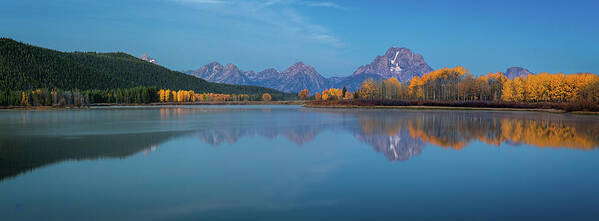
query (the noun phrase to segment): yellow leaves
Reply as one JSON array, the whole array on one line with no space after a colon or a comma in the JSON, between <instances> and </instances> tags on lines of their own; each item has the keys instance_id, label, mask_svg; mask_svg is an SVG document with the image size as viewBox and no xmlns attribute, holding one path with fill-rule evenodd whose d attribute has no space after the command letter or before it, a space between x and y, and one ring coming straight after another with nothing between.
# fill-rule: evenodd
<instances>
[{"instance_id":1,"label":"yellow leaves","mask_svg":"<svg viewBox=\"0 0 599 221\"><path fill-rule=\"evenodd\" d=\"M378 87L376 83L373 79L368 79L362 83L360 88L358 92L359 93L359 97L363 99L374 99L377 95L378 97Z\"/></svg>"},{"instance_id":2,"label":"yellow leaves","mask_svg":"<svg viewBox=\"0 0 599 221\"><path fill-rule=\"evenodd\" d=\"M268 93L264 93L262 96L262 100L266 102L270 102L272 100L272 96Z\"/></svg>"},{"instance_id":3,"label":"yellow leaves","mask_svg":"<svg viewBox=\"0 0 599 221\"><path fill-rule=\"evenodd\" d=\"M514 101L514 96L513 96L515 92L514 90L513 81L508 79L503 85L502 95L502 99L503 101L512 102Z\"/></svg>"},{"instance_id":4,"label":"yellow leaves","mask_svg":"<svg viewBox=\"0 0 599 221\"><path fill-rule=\"evenodd\" d=\"M159 101L162 102L187 102L210 101L249 101L249 95L245 94L232 95L226 94L222 94L206 93L198 94L191 90L186 90L172 91L168 89L162 89L158 91Z\"/></svg>"},{"instance_id":5,"label":"yellow leaves","mask_svg":"<svg viewBox=\"0 0 599 221\"><path fill-rule=\"evenodd\" d=\"M420 99L443 100L458 99L458 93L457 89L460 81L464 76L469 75L469 71L466 69L460 66L452 68L446 68L435 70L420 77L414 76L410 82L409 89L410 94L413 98Z\"/></svg>"},{"instance_id":6,"label":"yellow leaves","mask_svg":"<svg viewBox=\"0 0 599 221\"><path fill-rule=\"evenodd\" d=\"M162 102L166 102L167 100L168 95L169 91L168 93L167 90L162 89L158 91L159 101Z\"/></svg>"},{"instance_id":7,"label":"yellow leaves","mask_svg":"<svg viewBox=\"0 0 599 221\"><path fill-rule=\"evenodd\" d=\"M29 106L29 95L23 91L22 94L21 98L21 102L20 102L22 106Z\"/></svg>"},{"instance_id":8,"label":"yellow leaves","mask_svg":"<svg viewBox=\"0 0 599 221\"><path fill-rule=\"evenodd\" d=\"M192 97L194 97L194 92L190 90L188 91L182 90L178 90L180 91L177 91L176 101L179 102L190 102L192 101Z\"/></svg>"},{"instance_id":9,"label":"yellow leaves","mask_svg":"<svg viewBox=\"0 0 599 221\"><path fill-rule=\"evenodd\" d=\"M566 75L562 73L557 74L541 73L534 75L530 75L518 77L513 80L506 80L503 87L502 98L504 101L517 102L570 102L580 97L581 89L589 85L594 81L599 81L599 76L592 74L574 74Z\"/></svg>"},{"instance_id":10,"label":"yellow leaves","mask_svg":"<svg viewBox=\"0 0 599 221\"><path fill-rule=\"evenodd\" d=\"M174 91L162 89L158 91L159 101L162 102L191 102L196 101L195 92L190 90L184 90Z\"/></svg>"},{"instance_id":11,"label":"yellow leaves","mask_svg":"<svg viewBox=\"0 0 599 221\"><path fill-rule=\"evenodd\" d=\"M406 96L404 93L403 87L402 85L397 78L393 77L382 81L382 89L383 97L386 99L397 99L401 97L405 97Z\"/></svg>"},{"instance_id":12,"label":"yellow leaves","mask_svg":"<svg viewBox=\"0 0 599 221\"><path fill-rule=\"evenodd\" d=\"M315 96L315 100L322 100L322 94L320 92L316 92L314 96Z\"/></svg>"},{"instance_id":13,"label":"yellow leaves","mask_svg":"<svg viewBox=\"0 0 599 221\"><path fill-rule=\"evenodd\" d=\"M175 91L171 91L171 93L170 93L168 101L174 102L172 101L177 101L177 92Z\"/></svg>"},{"instance_id":14,"label":"yellow leaves","mask_svg":"<svg viewBox=\"0 0 599 221\"><path fill-rule=\"evenodd\" d=\"M324 100L340 100L343 98L343 94L342 89L334 88L329 88L331 89L326 89L322 92L322 96L321 99Z\"/></svg>"},{"instance_id":15,"label":"yellow leaves","mask_svg":"<svg viewBox=\"0 0 599 221\"><path fill-rule=\"evenodd\" d=\"M599 81L599 76L594 74L556 74L542 73L517 77L513 80L509 79L501 72L491 73L477 77L473 77L468 70L461 67L439 69L423 75L422 77L414 76L408 85L403 85L394 77L377 83L371 79L363 82L358 92L360 99L371 99L375 98L386 99L445 100L449 101L464 100L501 100L511 102L568 102L585 100L591 106L599 102L599 92L595 92L598 86L588 86ZM583 96L581 91L584 87L585 94L593 94Z\"/></svg>"},{"instance_id":16,"label":"yellow leaves","mask_svg":"<svg viewBox=\"0 0 599 221\"><path fill-rule=\"evenodd\" d=\"M516 102L521 102L526 100L526 85L524 80L522 80L522 77L519 77L515 78L513 83L514 89L513 100Z\"/></svg>"},{"instance_id":17,"label":"yellow leaves","mask_svg":"<svg viewBox=\"0 0 599 221\"><path fill-rule=\"evenodd\" d=\"M353 93L348 91L346 91L344 96L343 99L345 100L349 100L353 99Z\"/></svg>"},{"instance_id":18,"label":"yellow leaves","mask_svg":"<svg viewBox=\"0 0 599 221\"><path fill-rule=\"evenodd\" d=\"M417 82L420 84L425 84L438 79L459 79L463 77L465 75L471 73L466 69L462 67L458 66L457 67L451 68L446 67L446 68L436 70L429 73L424 74L421 78L421 82Z\"/></svg>"},{"instance_id":19,"label":"yellow leaves","mask_svg":"<svg viewBox=\"0 0 599 221\"><path fill-rule=\"evenodd\" d=\"M306 89L301 90L298 94L298 95L300 98L300 99L304 100L308 97L310 96L310 92Z\"/></svg>"},{"instance_id":20,"label":"yellow leaves","mask_svg":"<svg viewBox=\"0 0 599 221\"><path fill-rule=\"evenodd\" d=\"M409 88L409 92L412 97L418 99L420 99L424 97L423 88L424 82L420 77L416 76L414 76L410 82Z\"/></svg>"}]
</instances>

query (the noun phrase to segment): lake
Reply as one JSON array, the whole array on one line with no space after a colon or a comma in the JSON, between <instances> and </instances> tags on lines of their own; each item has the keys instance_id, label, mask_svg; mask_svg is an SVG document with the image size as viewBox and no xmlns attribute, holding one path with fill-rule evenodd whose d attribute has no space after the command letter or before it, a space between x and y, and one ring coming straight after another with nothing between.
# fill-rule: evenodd
<instances>
[{"instance_id":1,"label":"lake","mask_svg":"<svg viewBox=\"0 0 599 221\"><path fill-rule=\"evenodd\" d=\"M599 220L599 117L530 112L336 109L306 108L294 106L159 106L155 107L113 107L58 111L0 110L0 220L326 220Z\"/></svg>"}]
</instances>

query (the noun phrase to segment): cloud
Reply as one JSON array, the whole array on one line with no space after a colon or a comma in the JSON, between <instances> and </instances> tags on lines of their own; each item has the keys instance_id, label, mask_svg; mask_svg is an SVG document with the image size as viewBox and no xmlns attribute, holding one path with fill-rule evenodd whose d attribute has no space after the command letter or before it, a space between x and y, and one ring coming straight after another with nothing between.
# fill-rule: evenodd
<instances>
[{"instance_id":1,"label":"cloud","mask_svg":"<svg viewBox=\"0 0 599 221\"><path fill-rule=\"evenodd\" d=\"M316 7L320 7L331 8L336 9L345 10L346 8L339 5L333 2L319 2L309 1L305 1L301 3L307 6Z\"/></svg>"},{"instance_id":2,"label":"cloud","mask_svg":"<svg viewBox=\"0 0 599 221\"><path fill-rule=\"evenodd\" d=\"M208 11L217 16L230 19L232 18L241 23L260 26L259 28L267 28L274 31L310 41L338 48L345 47L345 44L332 33L328 28L313 22L306 16L300 13L297 7L319 7L335 9L345 9L334 2L299 1L297 0L207 0L167 0L171 1L189 4L195 4L199 10Z\"/></svg>"}]
</instances>

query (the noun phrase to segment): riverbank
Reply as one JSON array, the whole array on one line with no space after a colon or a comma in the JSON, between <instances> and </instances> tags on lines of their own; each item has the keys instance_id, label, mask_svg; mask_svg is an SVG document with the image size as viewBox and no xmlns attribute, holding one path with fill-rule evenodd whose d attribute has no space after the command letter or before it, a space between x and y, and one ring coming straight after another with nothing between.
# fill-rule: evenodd
<instances>
[{"instance_id":1,"label":"riverbank","mask_svg":"<svg viewBox=\"0 0 599 221\"><path fill-rule=\"evenodd\" d=\"M88 109L91 107L89 106L67 106L63 107L55 106L0 106L0 110L58 110L77 109Z\"/></svg>"},{"instance_id":2,"label":"riverbank","mask_svg":"<svg viewBox=\"0 0 599 221\"><path fill-rule=\"evenodd\" d=\"M128 104L106 103L101 103L91 104L80 106L15 106L0 106L0 109L15 110L52 110L75 109L88 109L92 107L99 107L122 106L161 106L184 105L302 105L306 103L305 101L273 101L269 102L259 101L214 101L210 102L172 102L160 103Z\"/></svg>"},{"instance_id":3,"label":"riverbank","mask_svg":"<svg viewBox=\"0 0 599 221\"><path fill-rule=\"evenodd\" d=\"M562 104L543 103L539 104L517 104L513 103L483 102L451 103L451 105L444 105L447 103L439 102L406 102L394 105L389 103L382 103L382 105L377 102L369 101L312 101L304 104L303 107L314 108L342 108L381 109L395 109L418 110L462 110L471 111L475 110L482 111L526 111L539 112L560 113L564 113L586 115L599 115L599 112L595 111L585 111L575 110L577 111L568 110L566 105ZM463 107L459 105L463 103Z\"/></svg>"},{"instance_id":4,"label":"riverbank","mask_svg":"<svg viewBox=\"0 0 599 221\"><path fill-rule=\"evenodd\" d=\"M158 103L138 104L127 104L105 103L101 103L93 104L87 105L91 107L100 106L153 106L176 105L301 105L305 103L305 101L272 101L268 102L262 101L211 101L207 102L162 102Z\"/></svg>"},{"instance_id":5,"label":"riverbank","mask_svg":"<svg viewBox=\"0 0 599 221\"><path fill-rule=\"evenodd\" d=\"M354 108L367 109L405 109L428 110L474 110L497 111L533 111L542 112L563 113L567 112L563 110L553 109L535 109L513 108L493 108L471 107L461 107L439 106L370 106L348 105L324 105L304 104L303 107L316 108L346 108L350 109ZM594 113L593 111L589 113Z\"/></svg>"}]
</instances>

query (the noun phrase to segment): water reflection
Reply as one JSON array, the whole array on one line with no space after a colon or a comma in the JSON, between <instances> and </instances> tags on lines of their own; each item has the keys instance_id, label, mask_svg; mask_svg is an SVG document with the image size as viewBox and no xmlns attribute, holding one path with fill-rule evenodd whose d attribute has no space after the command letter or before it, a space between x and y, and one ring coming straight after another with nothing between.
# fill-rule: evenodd
<instances>
[{"instance_id":1,"label":"water reflection","mask_svg":"<svg viewBox=\"0 0 599 221\"><path fill-rule=\"evenodd\" d=\"M156 144L164 142L172 137L184 134L183 132L152 132L150 133L131 134L97 135L71 136L63 137L49 136L9 137L2 137L0 144L0 180L15 176L21 173L33 170L37 168L67 160L83 160L109 158L124 158L148 149L156 148Z\"/></svg>"},{"instance_id":2,"label":"water reflection","mask_svg":"<svg viewBox=\"0 0 599 221\"><path fill-rule=\"evenodd\" d=\"M559 114L517 112L424 111L312 109L293 107L184 107L98 109L85 111L63 111L51 112L16 111L0 112L1 127L0 142L0 180L47 165L66 160L75 160L109 158L123 158L142 151L147 154L153 152L162 143L178 137L191 137L197 139L199 143L217 146L236 143L240 138L257 136L273 139L281 137L299 146L307 145L324 131L349 133L359 141L368 145L391 161L405 161L423 153L425 146L430 145L458 150L468 147L471 142L481 142L491 146L516 145L527 145L542 148L565 148L589 150L599 147L599 118L592 116L578 116Z\"/></svg>"}]
</instances>

